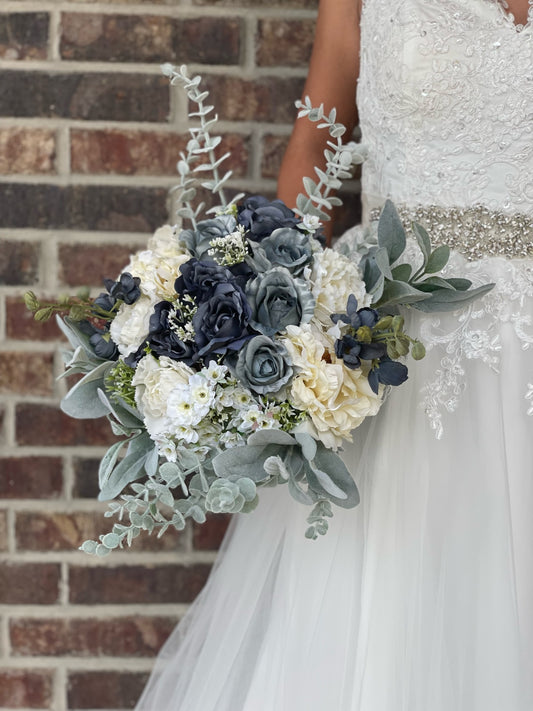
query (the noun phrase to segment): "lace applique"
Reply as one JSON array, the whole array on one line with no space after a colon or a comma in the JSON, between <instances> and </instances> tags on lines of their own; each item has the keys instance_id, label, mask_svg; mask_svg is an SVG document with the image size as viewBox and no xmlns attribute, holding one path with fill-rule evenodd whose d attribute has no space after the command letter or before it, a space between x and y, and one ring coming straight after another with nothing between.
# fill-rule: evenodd
<instances>
[{"instance_id":1,"label":"lace applique","mask_svg":"<svg viewBox=\"0 0 533 711\"><path fill-rule=\"evenodd\" d=\"M533 348L533 264L530 259L509 261L497 258L488 258L466 265L464 258L456 253L450 261L449 272L458 273L458 269L475 284L495 281L495 288L482 299L453 315L454 323L452 330L442 330L442 318L438 315L422 318L420 336L428 351L436 347L445 351L434 377L422 390L422 404L438 439L444 432L442 418L443 411L454 412L467 385L464 365L466 360L478 360L497 372L499 367L502 348L500 329L502 324L510 324L523 349ZM533 384L527 383L525 399L531 403L527 413L533 416Z\"/></svg>"},{"instance_id":2,"label":"lace applique","mask_svg":"<svg viewBox=\"0 0 533 711\"><path fill-rule=\"evenodd\" d=\"M533 22L517 32L499 0L365 0L361 24L361 72L358 88L358 102L363 141L371 154L363 170L363 193L372 206L389 196L397 204L460 207L481 204L493 210L533 214Z\"/></svg>"}]
</instances>

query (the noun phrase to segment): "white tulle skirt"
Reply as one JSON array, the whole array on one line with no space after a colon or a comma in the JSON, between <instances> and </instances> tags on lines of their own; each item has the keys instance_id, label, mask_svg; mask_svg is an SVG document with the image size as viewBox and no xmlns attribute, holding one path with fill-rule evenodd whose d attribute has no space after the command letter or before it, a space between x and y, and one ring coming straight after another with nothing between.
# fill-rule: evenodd
<instances>
[{"instance_id":1,"label":"white tulle skirt","mask_svg":"<svg viewBox=\"0 0 533 711\"><path fill-rule=\"evenodd\" d=\"M464 265L458 256L454 265L499 282L496 291L462 318L450 315L437 319L418 315L411 318L410 334L421 330L431 349L422 363L411 363L409 381L393 391L376 419L365 423L343 455L360 488L361 504L354 510L337 510L326 536L314 542L304 538L308 509L293 501L284 487L263 491L260 505L254 514L235 516L207 586L164 647L137 711L531 711L533 705L533 356L531 326L533 315L533 266L531 261L488 259L474 266ZM434 434L444 427L440 440Z\"/></svg>"}]
</instances>

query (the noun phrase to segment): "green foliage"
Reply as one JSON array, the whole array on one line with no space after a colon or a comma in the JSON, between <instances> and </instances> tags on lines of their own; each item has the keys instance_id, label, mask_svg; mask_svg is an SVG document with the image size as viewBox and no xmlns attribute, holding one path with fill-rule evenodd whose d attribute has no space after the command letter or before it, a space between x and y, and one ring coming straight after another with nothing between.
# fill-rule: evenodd
<instances>
[{"instance_id":1,"label":"green foliage","mask_svg":"<svg viewBox=\"0 0 533 711\"><path fill-rule=\"evenodd\" d=\"M371 250L361 259L361 267L366 288L373 298L372 307L377 309L382 313L394 313L398 306L409 305L424 312L449 311L458 309L485 294L493 288L494 284L488 284L472 289L470 280L437 276L447 264L451 253L449 247L443 245L432 248L429 235L421 225L414 223L412 228L422 256L422 263L419 269L414 272L410 264L399 262L407 246L406 233L400 218L392 202L388 200L381 213L378 224L378 247ZM401 338L393 352L401 354L402 345ZM422 349L420 343L415 350L416 356L421 357Z\"/></svg>"}]
</instances>

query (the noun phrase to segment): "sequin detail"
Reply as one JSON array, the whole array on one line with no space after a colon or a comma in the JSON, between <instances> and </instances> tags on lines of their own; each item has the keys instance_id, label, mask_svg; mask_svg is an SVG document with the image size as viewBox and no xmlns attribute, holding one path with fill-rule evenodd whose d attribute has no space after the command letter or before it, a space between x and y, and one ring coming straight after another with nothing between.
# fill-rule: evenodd
<instances>
[{"instance_id":1,"label":"sequin detail","mask_svg":"<svg viewBox=\"0 0 533 711\"><path fill-rule=\"evenodd\" d=\"M486 256L524 257L533 255L533 217L523 214L509 214L499 211L492 211L481 205L465 208L443 208L435 205L411 207L399 205L397 209L406 229L410 231L412 222L420 223L428 232L434 245L446 244L464 255L470 260L476 260ZM379 218L379 210L373 209L370 215L371 221Z\"/></svg>"}]
</instances>

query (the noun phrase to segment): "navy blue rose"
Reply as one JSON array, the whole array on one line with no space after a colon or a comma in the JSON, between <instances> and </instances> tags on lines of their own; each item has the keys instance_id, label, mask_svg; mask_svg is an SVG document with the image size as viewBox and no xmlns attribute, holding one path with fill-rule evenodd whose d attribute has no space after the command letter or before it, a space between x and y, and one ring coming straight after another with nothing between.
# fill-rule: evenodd
<instances>
[{"instance_id":1,"label":"navy blue rose","mask_svg":"<svg viewBox=\"0 0 533 711\"><path fill-rule=\"evenodd\" d=\"M299 276L303 271L306 266L312 262L313 256L309 236L293 228L280 228L275 230L261 241L261 246L272 265L281 266L286 268L295 276Z\"/></svg>"},{"instance_id":2,"label":"navy blue rose","mask_svg":"<svg viewBox=\"0 0 533 711\"><path fill-rule=\"evenodd\" d=\"M299 219L292 210L285 205L281 200L277 199L270 201L264 197L259 195L257 196L251 196L243 200L242 204L238 206L238 214L237 219L238 223L244 226L248 232L251 239L258 241L271 234L275 229L283 227L293 227L301 221Z\"/></svg>"},{"instance_id":3,"label":"navy blue rose","mask_svg":"<svg viewBox=\"0 0 533 711\"><path fill-rule=\"evenodd\" d=\"M225 267L219 265L211 261L200 261L193 257L180 267L181 274L175 281L175 289L178 294L188 294L200 302L210 298L214 291L220 284L231 283L235 283L235 278L231 272Z\"/></svg>"},{"instance_id":4,"label":"navy blue rose","mask_svg":"<svg viewBox=\"0 0 533 711\"><path fill-rule=\"evenodd\" d=\"M166 356L174 360L182 361L189 365L192 364L195 351L194 341L185 341L179 334L180 329L184 329L187 323L187 319L181 317L179 309L169 301L162 301L155 305L154 310L149 321L149 333L137 351L126 357L124 362L131 367L135 367L146 351L147 346L157 357Z\"/></svg>"},{"instance_id":5,"label":"navy blue rose","mask_svg":"<svg viewBox=\"0 0 533 711\"><path fill-rule=\"evenodd\" d=\"M195 360L203 359L207 361L218 355L224 355L229 351L238 351L251 336L248 327L251 316L251 310L244 293L237 284L229 282L222 282L217 284L210 298L198 304L198 308L192 319L196 351Z\"/></svg>"},{"instance_id":6,"label":"navy blue rose","mask_svg":"<svg viewBox=\"0 0 533 711\"><path fill-rule=\"evenodd\" d=\"M222 215L215 218L198 222L195 230L185 230L180 233L179 242L195 257L200 260L205 259L210 259L209 250L212 249L211 241L218 238L224 237L236 231L237 224L235 218L230 215Z\"/></svg>"}]
</instances>

